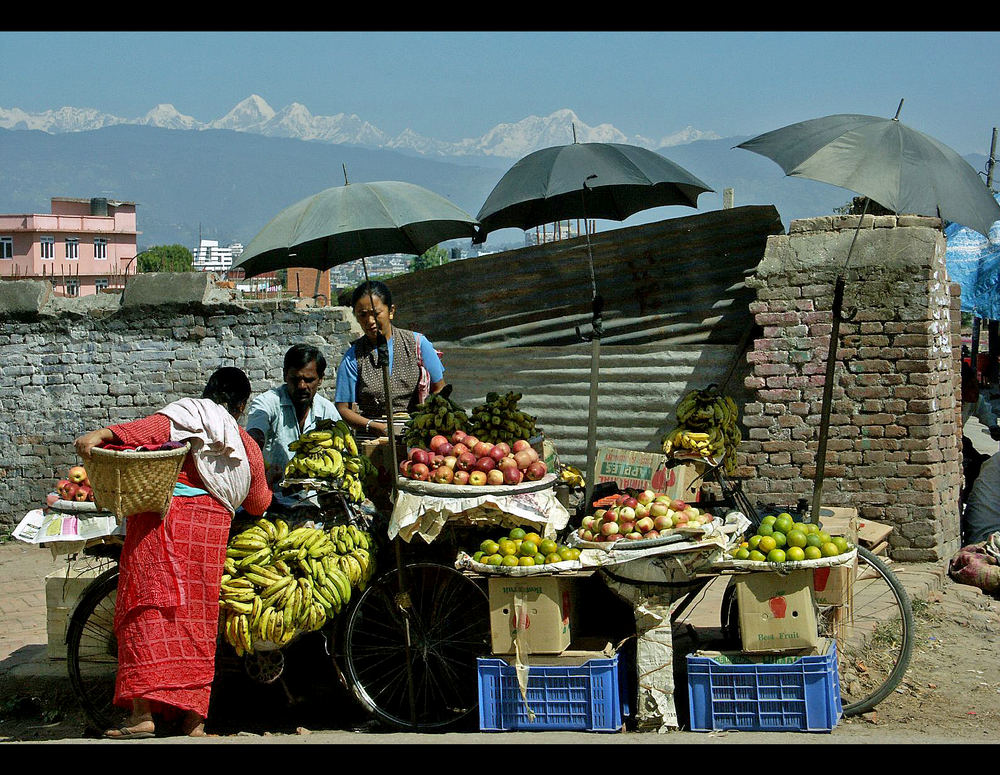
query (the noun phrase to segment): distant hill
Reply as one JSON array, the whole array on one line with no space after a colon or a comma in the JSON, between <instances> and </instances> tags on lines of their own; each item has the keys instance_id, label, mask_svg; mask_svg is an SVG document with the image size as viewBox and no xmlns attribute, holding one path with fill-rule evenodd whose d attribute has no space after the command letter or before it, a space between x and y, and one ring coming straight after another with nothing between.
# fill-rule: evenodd
<instances>
[{"instance_id":1,"label":"distant hill","mask_svg":"<svg viewBox=\"0 0 1000 775\"><path fill-rule=\"evenodd\" d=\"M307 196L344 183L343 164L351 181L402 180L421 185L443 196L475 216L497 181L514 162L490 157L463 156L452 159L432 159L398 151L269 136L225 129L182 130L122 123L94 130L49 134L40 130L0 130L0 213L48 212L51 196L106 197L138 202L139 246L178 243L195 247L200 232L206 238L247 243L281 209ZM776 164L761 156L733 147L748 137L701 140L659 150L716 190L700 197L698 211L720 209L724 187L734 188L736 205L774 204L786 226L793 219L828 214L854 196L851 192L813 181L786 178ZM659 208L632 217L629 224L693 214L690 208ZM965 158L978 170L984 167L985 156ZM506 229L507 239L514 241L521 233ZM600 221L598 228L613 228L616 224Z\"/></svg>"}]
</instances>

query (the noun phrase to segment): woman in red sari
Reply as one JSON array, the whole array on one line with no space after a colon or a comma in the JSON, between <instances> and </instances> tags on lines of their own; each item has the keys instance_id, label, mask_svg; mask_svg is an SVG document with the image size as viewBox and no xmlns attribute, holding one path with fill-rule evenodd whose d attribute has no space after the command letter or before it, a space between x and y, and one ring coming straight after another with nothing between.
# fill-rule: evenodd
<instances>
[{"instance_id":1,"label":"woman in red sari","mask_svg":"<svg viewBox=\"0 0 1000 775\"><path fill-rule=\"evenodd\" d=\"M156 512L128 516L121 561L114 627L120 648L114 703L132 709L124 727L106 730L105 738L124 739L155 736L154 714L168 719L180 715L182 734L203 736L213 680L219 612L219 592L232 515L240 506L251 515L262 515L272 502L260 449L237 423L251 394L250 382L240 369L225 367L212 374L201 399L180 399L146 418L93 431L75 440L76 451L87 461L94 446L155 447L168 442L190 442L193 448L184 461L170 508L162 520Z\"/></svg>"}]
</instances>

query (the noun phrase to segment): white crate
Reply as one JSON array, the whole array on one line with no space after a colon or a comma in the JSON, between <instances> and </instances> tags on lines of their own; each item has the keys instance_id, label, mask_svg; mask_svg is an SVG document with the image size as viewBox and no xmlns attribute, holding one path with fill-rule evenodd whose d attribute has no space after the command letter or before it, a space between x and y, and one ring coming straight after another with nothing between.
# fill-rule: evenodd
<instances>
[{"instance_id":1,"label":"white crate","mask_svg":"<svg viewBox=\"0 0 1000 775\"><path fill-rule=\"evenodd\" d=\"M51 659L66 659L66 633L70 616L80 598L89 585L103 572L113 564L109 561L85 558L54 571L45 577L47 641L47 656Z\"/></svg>"}]
</instances>

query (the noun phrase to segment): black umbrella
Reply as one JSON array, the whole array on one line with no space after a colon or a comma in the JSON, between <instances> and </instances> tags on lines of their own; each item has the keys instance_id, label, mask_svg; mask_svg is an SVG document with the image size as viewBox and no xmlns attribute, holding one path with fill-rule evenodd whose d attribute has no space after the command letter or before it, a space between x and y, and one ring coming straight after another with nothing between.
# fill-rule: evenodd
<instances>
[{"instance_id":1,"label":"black umbrella","mask_svg":"<svg viewBox=\"0 0 1000 775\"><path fill-rule=\"evenodd\" d=\"M899 122L898 117L903 103L902 99L893 119L853 114L837 114L793 124L761 135L736 146L771 158L790 176L806 177L849 189L867 198L843 267L839 273L834 287L832 328L823 398L811 514L818 515L820 509L836 357L846 271L869 200L895 212L939 217L962 224L986 235L992 223L1000 218L1000 207L973 168L953 150L939 141Z\"/></svg>"},{"instance_id":2,"label":"black umbrella","mask_svg":"<svg viewBox=\"0 0 1000 775\"><path fill-rule=\"evenodd\" d=\"M661 155L637 146L613 143L576 143L574 126L574 143L542 149L523 157L500 179L479 212L480 232L473 242L483 242L489 232L510 227L525 229L565 219L601 218L620 221L637 212L659 206L680 205L696 207L699 194L713 190L689 172ZM597 395L603 300L597 290L589 228L585 232L592 288L592 334L580 338L592 344L591 376L588 427L588 454L586 484L586 503L590 501L595 476Z\"/></svg>"}]
</instances>

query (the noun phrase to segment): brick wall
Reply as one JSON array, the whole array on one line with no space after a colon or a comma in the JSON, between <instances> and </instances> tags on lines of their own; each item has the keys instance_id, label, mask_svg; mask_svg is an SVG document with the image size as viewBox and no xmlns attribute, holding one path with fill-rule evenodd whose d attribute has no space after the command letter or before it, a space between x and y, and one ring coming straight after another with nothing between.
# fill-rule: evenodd
<instances>
[{"instance_id":1,"label":"brick wall","mask_svg":"<svg viewBox=\"0 0 1000 775\"><path fill-rule=\"evenodd\" d=\"M118 295L65 299L52 298L39 282L0 282L0 498L0 528L14 527L29 509L39 506L68 467L78 462L72 443L81 432L143 416L182 396L200 395L208 376L219 366L235 365L248 373L255 394L281 383L283 354L292 343L307 342L321 347L329 364L321 393L332 400L337 365L350 340L361 333L346 307L299 307L294 301L270 302L243 300L199 286L195 292L178 292L178 276L158 275L135 283L137 295L120 303Z\"/></svg>"},{"instance_id":2,"label":"brick wall","mask_svg":"<svg viewBox=\"0 0 1000 775\"><path fill-rule=\"evenodd\" d=\"M857 507L861 517L891 523L890 552L894 559L928 562L950 556L959 545L958 491L961 483L960 374L960 300L958 286L948 281L944 265L945 241L938 219L900 216L865 216L854 246L847 274L824 476L823 504ZM771 237L755 278L748 282L758 293L750 308L762 332L747 356L753 371L744 382L755 394L743 411L748 437L742 447L746 490L760 503L795 503L801 498L812 500L819 426L831 326L834 282L847 257L858 218L830 216L793 222L788 234Z\"/></svg>"}]
</instances>

